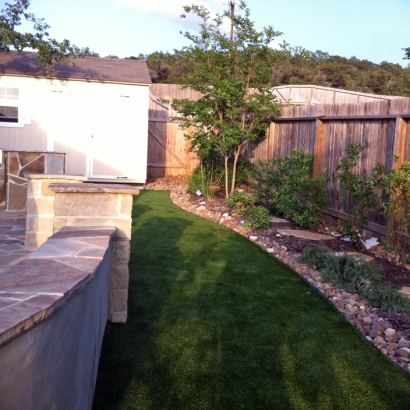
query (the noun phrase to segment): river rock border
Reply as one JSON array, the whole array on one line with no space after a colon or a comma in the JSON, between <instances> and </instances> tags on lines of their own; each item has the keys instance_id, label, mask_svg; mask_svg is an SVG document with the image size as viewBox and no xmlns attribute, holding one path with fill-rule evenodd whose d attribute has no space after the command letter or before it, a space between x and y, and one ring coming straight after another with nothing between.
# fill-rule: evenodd
<instances>
[{"instance_id":1,"label":"river rock border","mask_svg":"<svg viewBox=\"0 0 410 410\"><path fill-rule=\"evenodd\" d=\"M356 294L352 294L322 281L321 277L319 272L295 261L299 255L290 253L287 248L274 241L253 235L242 226L237 220L221 210L216 212L206 208L206 201L194 203L190 202L191 194L187 193L185 179L181 177L168 178L165 183L163 181L147 184L145 188L150 189L171 190L170 197L175 205L189 212L221 224L248 238L272 255L290 267L300 275L331 302L360 333L365 339L393 362L410 373L410 341L400 334L387 319L378 315L378 309L369 305Z\"/></svg>"}]
</instances>

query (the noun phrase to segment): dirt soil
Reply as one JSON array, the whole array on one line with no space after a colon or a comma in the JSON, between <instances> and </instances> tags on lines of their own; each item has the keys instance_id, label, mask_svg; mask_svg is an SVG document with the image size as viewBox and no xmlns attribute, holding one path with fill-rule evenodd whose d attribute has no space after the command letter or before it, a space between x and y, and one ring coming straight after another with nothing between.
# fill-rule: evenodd
<instances>
[{"instance_id":1,"label":"dirt soil","mask_svg":"<svg viewBox=\"0 0 410 410\"><path fill-rule=\"evenodd\" d=\"M300 229L296 224L290 221L289 223L285 223L271 224L270 229L255 229L247 232L247 236L254 235L265 238L278 243L282 246L286 247L287 251L295 257L302 253L304 248L308 246L318 246L338 252L357 252L374 258L374 262L378 267L380 271L382 281L394 288L399 289L406 287L410 287L410 272L405 266L387 259L388 252L378 252L372 249L370 251L365 249L364 245L343 241L339 239L329 240L312 240L290 236L285 236L277 237L278 229ZM207 200L194 194L185 195L179 198L179 200L188 202L190 206L200 206L200 203L206 202L206 208L208 212L220 215L224 213L231 213L232 209L226 206L224 191L218 191L213 199ZM410 336L410 312L379 311L379 316L389 320L394 327L404 335ZM186 190L184 177L165 177L156 180L147 185L147 189L151 189L153 184L155 189L166 189L173 190L177 184L179 190ZM311 232L330 233L333 228L322 225L317 229L311 229ZM244 218L242 217L231 217L239 227Z\"/></svg>"}]
</instances>

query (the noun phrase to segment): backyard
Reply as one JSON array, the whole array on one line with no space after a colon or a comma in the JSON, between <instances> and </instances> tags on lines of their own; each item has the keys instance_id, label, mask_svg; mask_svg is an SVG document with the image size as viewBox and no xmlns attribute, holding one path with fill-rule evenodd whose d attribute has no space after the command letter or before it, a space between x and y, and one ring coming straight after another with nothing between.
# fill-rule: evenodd
<instances>
[{"instance_id":1,"label":"backyard","mask_svg":"<svg viewBox=\"0 0 410 410\"><path fill-rule=\"evenodd\" d=\"M126 325L108 324L104 339L94 403L94 409L367 409L405 409L410 401L410 376L392 363L367 342L362 337L333 306L291 269L245 238L224 227L186 212L171 203L168 191L143 191L134 201L130 268L129 317Z\"/></svg>"}]
</instances>

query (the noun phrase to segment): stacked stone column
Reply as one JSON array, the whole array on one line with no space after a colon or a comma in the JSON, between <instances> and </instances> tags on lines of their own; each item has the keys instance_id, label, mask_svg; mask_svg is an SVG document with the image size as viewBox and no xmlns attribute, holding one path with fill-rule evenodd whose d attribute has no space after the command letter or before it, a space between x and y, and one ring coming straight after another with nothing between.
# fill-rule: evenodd
<instances>
[{"instance_id":1,"label":"stacked stone column","mask_svg":"<svg viewBox=\"0 0 410 410\"><path fill-rule=\"evenodd\" d=\"M47 188L52 183L81 183L87 179L85 176L65 175L55 175L33 174L28 177L28 181L26 205L27 220L26 225L25 247L32 249L36 249L46 241L54 232L54 207L55 193Z\"/></svg>"},{"instance_id":2,"label":"stacked stone column","mask_svg":"<svg viewBox=\"0 0 410 410\"><path fill-rule=\"evenodd\" d=\"M113 322L125 322L127 317L127 307L129 276L128 266L130 253L131 226L132 196L140 193L137 189L124 185L87 184L51 184L50 189L56 193L54 212L54 233L64 226L113 226L117 228L116 234L113 238L111 261L109 320Z\"/></svg>"}]
</instances>

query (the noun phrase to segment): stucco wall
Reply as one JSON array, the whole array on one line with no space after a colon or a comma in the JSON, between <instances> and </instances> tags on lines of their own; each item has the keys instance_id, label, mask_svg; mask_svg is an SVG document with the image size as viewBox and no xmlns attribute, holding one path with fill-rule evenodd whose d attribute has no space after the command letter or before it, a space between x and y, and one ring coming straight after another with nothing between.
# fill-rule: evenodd
<instances>
[{"instance_id":1,"label":"stucco wall","mask_svg":"<svg viewBox=\"0 0 410 410\"><path fill-rule=\"evenodd\" d=\"M58 233L25 260L0 276L1 285L0 298L2 302L9 300L11 304L0 311L0 410L36 410L40 409L71 410L86 410L91 409L102 340L109 308L109 281L112 247L111 237L115 234L115 228L67 228ZM37 295L36 303L28 303ZM25 293L26 301L20 298ZM8 322L10 329L4 328Z\"/></svg>"}]
</instances>

